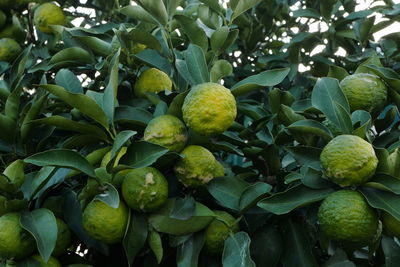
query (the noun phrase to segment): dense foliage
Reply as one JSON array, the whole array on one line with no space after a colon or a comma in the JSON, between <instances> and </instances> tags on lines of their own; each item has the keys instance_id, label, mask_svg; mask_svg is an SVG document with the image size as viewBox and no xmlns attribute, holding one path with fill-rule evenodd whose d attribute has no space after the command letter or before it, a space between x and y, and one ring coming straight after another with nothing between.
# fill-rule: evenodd
<instances>
[{"instance_id":1,"label":"dense foliage","mask_svg":"<svg viewBox=\"0 0 400 267\"><path fill-rule=\"evenodd\" d=\"M18 1L0 1L6 18L0 36L14 39L23 47L16 59L0 61L0 194L0 215L20 212L20 226L35 237L37 252L46 262L53 252L62 218L73 234L68 249L56 256L63 266L382 266L398 266L400 262L400 245L393 231L388 231L382 223L388 215L395 226L400 217L399 129L400 79L399 35L395 32L375 41L374 34L399 20L400 5L390 0L373 2L367 10L356 10L356 0L232 0L222 3L217 0L90 0L84 1L58 0L66 16L65 25L52 25L45 34L35 26L35 12L41 3ZM188 127L186 146L200 146L210 151L196 154L191 161L189 152L180 154L181 149L158 145L145 136L145 130L151 120L162 115L173 115L188 124L193 111L183 117L182 106L191 89L209 82L222 84L231 91L221 101L233 95L236 101L237 113L221 108L211 98L199 115L216 110L221 114L237 115L227 131L205 136ZM319 228L318 210L322 200L343 187L360 192L357 197L379 220L376 233L365 246L352 247L329 239ZM327 178L320 159L323 148L335 137L342 134L355 135L371 143L378 161L375 173L366 183L338 185ZM138 187L153 183L153 176L168 181L168 200L161 206L125 208L122 187L125 173L145 167L152 177L146 176L145 184L133 183ZM353 109L340 86L341 80L353 73L369 73L377 76L388 89L387 99L368 110ZM129 217L124 231L118 230L123 239L116 242L107 234L102 243L83 227L85 207L94 206L100 209L113 209L113 215L93 211L98 217L91 224L101 221L105 228L116 220ZM171 90L155 90L139 94L136 85L141 74L150 67L162 70L171 80ZM223 252L214 254L204 249L206 229L210 222L224 222L231 225L239 223L226 233ZM194 187L182 183L180 168L187 165L194 174L199 166L211 166L206 185ZM37 266L34 258L0 258L0 265ZM227 223L228 219L214 220L216 210L226 211L237 220ZM224 224L219 224L220 232L226 231ZM187 129L179 129L183 136ZM159 80L153 77L150 84Z\"/></svg>"}]
</instances>

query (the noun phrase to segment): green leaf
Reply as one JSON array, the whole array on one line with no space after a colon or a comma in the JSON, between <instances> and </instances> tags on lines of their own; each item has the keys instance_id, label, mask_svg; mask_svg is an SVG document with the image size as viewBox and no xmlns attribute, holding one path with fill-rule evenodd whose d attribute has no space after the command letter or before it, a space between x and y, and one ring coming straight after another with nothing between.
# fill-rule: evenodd
<instances>
[{"instance_id":1,"label":"green leaf","mask_svg":"<svg viewBox=\"0 0 400 267\"><path fill-rule=\"evenodd\" d=\"M322 149L313 147L305 146L293 146L291 147L287 147L285 148L296 160L300 165L303 165L311 167L318 170L321 169L320 162L320 155L322 151Z\"/></svg>"},{"instance_id":2,"label":"green leaf","mask_svg":"<svg viewBox=\"0 0 400 267\"><path fill-rule=\"evenodd\" d=\"M230 31L228 26L224 26L219 28L212 34L210 41L212 50L216 52L217 53L223 52L222 50L221 52L221 47L223 47L229 35L229 33Z\"/></svg>"},{"instance_id":3,"label":"green leaf","mask_svg":"<svg viewBox=\"0 0 400 267\"><path fill-rule=\"evenodd\" d=\"M82 155L77 152L71 150L61 149L52 149L54 150L49 150L35 154L24 159L25 163L30 163L39 166L56 166L70 168L83 172L91 177L95 177L94 169L89 163Z\"/></svg>"},{"instance_id":4,"label":"green leaf","mask_svg":"<svg viewBox=\"0 0 400 267\"><path fill-rule=\"evenodd\" d=\"M361 192L365 197L368 203L374 208L386 211L398 220L400 220L400 196L397 195L393 193L389 192L382 191L371 188L363 187L361 190Z\"/></svg>"},{"instance_id":5,"label":"green leaf","mask_svg":"<svg viewBox=\"0 0 400 267\"><path fill-rule=\"evenodd\" d=\"M222 265L225 267L256 267L255 262L251 259L250 250L250 242L251 242L250 238L246 232L239 232L229 236L225 241L225 243L222 258Z\"/></svg>"},{"instance_id":6,"label":"green leaf","mask_svg":"<svg viewBox=\"0 0 400 267\"><path fill-rule=\"evenodd\" d=\"M208 183L207 188L209 192L218 202L221 206L235 210L239 210L239 204L240 198L239 198L246 189L248 187L248 183L243 180L239 178L233 177L218 177L213 179Z\"/></svg>"},{"instance_id":7,"label":"green leaf","mask_svg":"<svg viewBox=\"0 0 400 267\"><path fill-rule=\"evenodd\" d=\"M202 248L204 244L204 234L202 233L197 233L191 236L191 237L178 247L176 261L178 267L196 267L198 266L199 256Z\"/></svg>"},{"instance_id":8,"label":"green leaf","mask_svg":"<svg viewBox=\"0 0 400 267\"><path fill-rule=\"evenodd\" d=\"M234 8L232 16L230 20L231 22L243 13L245 12L256 5L262 1L260 0L239 0Z\"/></svg>"},{"instance_id":9,"label":"green leaf","mask_svg":"<svg viewBox=\"0 0 400 267\"><path fill-rule=\"evenodd\" d=\"M4 174L0 174L0 192L11 193L15 193L18 189L16 185L5 175Z\"/></svg>"},{"instance_id":10,"label":"green leaf","mask_svg":"<svg viewBox=\"0 0 400 267\"><path fill-rule=\"evenodd\" d=\"M239 207L242 212L247 209L250 208L256 204L260 199L266 197L266 193L267 194L271 191L272 187L272 186L266 183L261 182L257 182L247 187L240 196Z\"/></svg>"},{"instance_id":11,"label":"green leaf","mask_svg":"<svg viewBox=\"0 0 400 267\"><path fill-rule=\"evenodd\" d=\"M216 12L222 12L223 10L218 1L219 0L198 0L201 2L207 5L211 8Z\"/></svg>"},{"instance_id":12,"label":"green leaf","mask_svg":"<svg viewBox=\"0 0 400 267\"><path fill-rule=\"evenodd\" d=\"M137 20L154 24L158 24L157 20L145 10L145 9L138 5L134 6L131 5L124 7L119 11L124 15Z\"/></svg>"},{"instance_id":13,"label":"green leaf","mask_svg":"<svg viewBox=\"0 0 400 267\"><path fill-rule=\"evenodd\" d=\"M327 76L329 77L338 79L340 81L346 77L350 75L347 71L347 70L339 66L331 65L329 67L329 71Z\"/></svg>"},{"instance_id":14,"label":"green leaf","mask_svg":"<svg viewBox=\"0 0 400 267\"><path fill-rule=\"evenodd\" d=\"M282 82L289 73L291 68L283 68L279 69L268 70L260 73L259 74L248 77L237 83L231 88L232 94L235 96L239 96L258 89L262 87L274 86Z\"/></svg>"},{"instance_id":15,"label":"green leaf","mask_svg":"<svg viewBox=\"0 0 400 267\"><path fill-rule=\"evenodd\" d=\"M20 132L22 141L25 141L30 135L33 126L30 122L38 117L47 99L47 94L40 97L37 97L30 107L25 116L22 122Z\"/></svg>"},{"instance_id":16,"label":"green leaf","mask_svg":"<svg viewBox=\"0 0 400 267\"><path fill-rule=\"evenodd\" d=\"M67 69L60 69L57 73L55 77L55 80L56 84L64 88L68 91L72 93L83 93L83 89L81 83L74 73L71 71Z\"/></svg>"},{"instance_id":17,"label":"green leaf","mask_svg":"<svg viewBox=\"0 0 400 267\"><path fill-rule=\"evenodd\" d=\"M211 81L216 83L220 82L221 79L232 74L233 72L233 68L231 64L226 60L222 60L215 61L212 67L210 72L211 76Z\"/></svg>"},{"instance_id":18,"label":"green leaf","mask_svg":"<svg viewBox=\"0 0 400 267\"><path fill-rule=\"evenodd\" d=\"M352 129L351 121L349 112L350 110L348 102L346 98L339 85L338 80L331 78L325 77L327 78L319 78L312 92L312 102L313 106L323 112L329 120L339 127L343 133L351 133Z\"/></svg>"},{"instance_id":19,"label":"green leaf","mask_svg":"<svg viewBox=\"0 0 400 267\"><path fill-rule=\"evenodd\" d=\"M5 170L4 169L3 174L7 176L10 180L16 187L20 187L24 181L25 180L24 167L24 162L21 160L15 160L7 166Z\"/></svg>"},{"instance_id":20,"label":"green leaf","mask_svg":"<svg viewBox=\"0 0 400 267\"><path fill-rule=\"evenodd\" d=\"M15 89L14 89L8 97L6 102L5 105L4 112L5 110L5 115L9 118L15 121L18 119L19 113L20 99L22 91L22 89L23 88L19 87Z\"/></svg>"},{"instance_id":21,"label":"green leaf","mask_svg":"<svg viewBox=\"0 0 400 267\"><path fill-rule=\"evenodd\" d=\"M46 263L48 261L54 249L56 243L57 237L57 226L56 219L54 215L50 210L41 208L42 209L36 209L30 212L28 211L22 212L21 215L20 222L22 227L33 235L36 241L39 252Z\"/></svg>"},{"instance_id":22,"label":"green leaf","mask_svg":"<svg viewBox=\"0 0 400 267\"><path fill-rule=\"evenodd\" d=\"M120 200L119 194L117 190L112 184L107 183L105 184L106 188L101 194L96 195L94 199L100 200L109 206L115 209L119 208Z\"/></svg>"},{"instance_id":23,"label":"green leaf","mask_svg":"<svg viewBox=\"0 0 400 267\"><path fill-rule=\"evenodd\" d=\"M93 53L104 56L108 56L111 52L111 44L99 38L92 36L73 36L73 38L79 40L80 43L82 43L87 47L93 51Z\"/></svg>"},{"instance_id":24,"label":"green leaf","mask_svg":"<svg viewBox=\"0 0 400 267\"><path fill-rule=\"evenodd\" d=\"M148 223L145 215L141 214L131 211L129 223L128 228L123 240L123 245L128 262L129 266L133 266L133 262L135 257L145 244L147 238L148 232Z\"/></svg>"},{"instance_id":25,"label":"green leaf","mask_svg":"<svg viewBox=\"0 0 400 267\"><path fill-rule=\"evenodd\" d=\"M175 200L174 198L167 200L166 204L159 210L149 216L149 223L159 232L167 233L173 235L183 235L193 233L199 231L207 226L214 218L214 213L208 208L202 204L196 201L196 206L195 211L193 215L190 219L186 220L180 220L169 217L173 209Z\"/></svg>"},{"instance_id":26,"label":"green leaf","mask_svg":"<svg viewBox=\"0 0 400 267\"><path fill-rule=\"evenodd\" d=\"M200 84L208 82L210 82L210 78L208 69L205 57L203 50L199 46L191 44L190 44L188 48L185 53L185 57L188 69L189 72L191 76L195 83L196 84L191 84L193 85Z\"/></svg>"},{"instance_id":27,"label":"green leaf","mask_svg":"<svg viewBox=\"0 0 400 267\"><path fill-rule=\"evenodd\" d=\"M196 204L194 198L189 196L190 197L180 198L176 198L173 208L171 211L170 217L174 219L182 220L186 220L191 218L195 212L196 206Z\"/></svg>"},{"instance_id":28,"label":"green leaf","mask_svg":"<svg viewBox=\"0 0 400 267\"><path fill-rule=\"evenodd\" d=\"M199 27L195 21L188 17L183 15L175 15L174 18L178 21L184 32L188 37L190 39L191 43L197 45L202 48L204 53L207 52L208 48L208 38L206 34L203 29Z\"/></svg>"},{"instance_id":29,"label":"green leaf","mask_svg":"<svg viewBox=\"0 0 400 267\"><path fill-rule=\"evenodd\" d=\"M261 228L254 233L251 237L250 251L252 258L256 264L256 266L263 266L266 262L270 266L277 266L283 252L283 243L282 239L281 234L278 230L274 225L266 225Z\"/></svg>"},{"instance_id":30,"label":"green leaf","mask_svg":"<svg viewBox=\"0 0 400 267\"><path fill-rule=\"evenodd\" d=\"M168 74L171 73L171 64L165 57L161 56L159 52L157 50L151 49L146 49L141 52L137 54L130 54L135 58L146 63L151 66L159 69L163 71Z\"/></svg>"},{"instance_id":31,"label":"green leaf","mask_svg":"<svg viewBox=\"0 0 400 267\"><path fill-rule=\"evenodd\" d=\"M169 152L167 148L154 144L142 141L140 142L136 142L131 144L128 148L126 154L122 157L120 163L130 166L134 168L140 168L149 166L154 163L162 156Z\"/></svg>"},{"instance_id":32,"label":"green leaf","mask_svg":"<svg viewBox=\"0 0 400 267\"><path fill-rule=\"evenodd\" d=\"M119 62L120 50L118 50L118 52L114 54L114 55L111 60L109 70L109 81L104 91L102 104L102 108L105 114L107 115L108 121L112 123L114 119L115 106L117 106L117 98L119 79L118 70L119 72Z\"/></svg>"},{"instance_id":33,"label":"green leaf","mask_svg":"<svg viewBox=\"0 0 400 267\"><path fill-rule=\"evenodd\" d=\"M118 133L119 134L115 137L113 146L111 150L111 154L109 163L107 165L107 170L110 170L114 165L115 160L119 152L124 145L128 142L130 138L136 134L136 131L126 130Z\"/></svg>"},{"instance_id":34,"label":"green leaf","mask_svg":"<svg viewBox=\"0 0 400 267\"><path fill-rule=\"evenodd\" d=\"M393 89L398 93L400 92L400 75L398 74L393 70L389 68L380 67L375 65L367 64L369 65L363 65L368 69L369 69L378 76L382 79Z\"/></svg>"},{"instance_id":35,"label":"green leaf","mask_svg":"<svg viewBox=\"0 0 400 267\"><path fill-rule=\"evenodd\" d=\"M314 120L301 120L293 123L288 126L287 128L291 133L300 134L310 134L315 135L321 137L324 141L328 142L333 138L332 134L329 129L322 124Z\"/></svg>"},{"instance_id":36,"label":"green leaf","mask_svg":"<svg viewBox=\"0 0 400 267\"><path fill-rule=\"evenodd\" d=\"M293 13L293 17L299 17L314 18L319 20L320 19L320 15L318 11L312 8L308 8L304 9L299 9L294 11Z\"/></svg>"},{"instance_id":37,"label":"green leaf","mask_svg":"<svg viewBox=\"0 0 400 267\"><path fill-rule=\"evenodd\" d=\"M327 196L335 190L328 188L329 189L314 190L306 187L302 185L298 185L289 189L286 191L274 194L270 197L264 199L259 202L258 205L261 208L278 215L286 214L295 209L299 207L323 200Z\"/></svg>"},{"instance_id":38,"label":"green leaf","mask_svg":"<svg viewBox=\"0 0 400 267\"><path fill-rule=\"evenodd\" d=\"M94 125L89 124L87 123L77 122L66 118L61 116L55 115L57 116L53 116L41 119L31 121L31 123L35 123L44 124L57 127L58 128L64 130L77 132L79 133L92 135L100 139L100 140L107 141L109 140L109 138L105 132L100 128Z\"/></svg>"},{"instance_id":39,"label":"green leaf","mask_svg":"<svg viewBox=\"0 0 400 267\"><path fill-rule=\"evenodd\" d=\"M150 230L149 233L148 239L148 243L154 255L156 256L157 262L159 264L161 263L163 256L163 249L161 237L159 233L153 230Z\"/></svg>"},{"instance_id":40,"label":"green leaf","mask_svg":"<svg viewBox=\"0 0 400 267\"><path fill-rule=\"evenodd\" d=\"M78 63L93 63L95 62L92 56L85 50L79 47L70 47L62 50L58 52L50 59L49 64L54 66L61 67L75 65Z\"/></svg>"},{"instance_id":41,"label":"green leaf","mask_svg":"<svg viewBox=\"0 0 400 267\"><path fill-rule=\"evenodd\" d=\"M139 1L141 2L145 10L146 10L155 18L156 18L159 23L165 26L168 22L168 14L165 6L162 0L143 0Z\"/></svg>"},{"instance_id":42,"label":"green leaf","mask_svg":"<svg viewBox=\"0 0 400 267\"><path fill-rule=\"evenodd\" d=\"M144 109L140 108L136 108L128 106L121 106L116 108L115 117L115 122L127 123L135 125L144 126L145 126L153 119L153 115L151 113Z\"/></svg>"},{"instance_id":43,"label":"green leaf","mask_svg":"<svg viewBox=\"0 0 400 267\"><path fill-rule=\"evenodd\" d=\"M393 238L392 238L384 236L382 237L382 241L381 243L385 258L385 266L388 267L395 267L399 265L400 263L400 247L398 243L393 240Z\"/></svg>"},{"instance_id":44,"label":"green leaf","mask_svg":"<svg viewBox=\"0 0 400 267\"><path fill-rule=\"evenodd\" d=\"M356 267L356 265L348 259L346 254L343 250L338 248L333 256L331 256L324 266L325 267Z\"/></svg>"},{"instance_id":45,"label":"green leaf","mask_svg":"<svg viewBox=\"0 0 400 267\"><path fill-rule=\"evenodd\" d=\"M83 94L79 94L71 93L67 91L62 87L55 85L40 85L40 87L51 93L55 95L68 104L73 107L77 109L84 114L93 119L99 123L108 130L108 120L106 115L99 105L91 98Z\"/></svg>"},{"instance_id":46,"label":"green leaf","mask_svg":"<svg viewBox=\"0 0 400 267\"><path fill-rule=\"evenodd\" d=\"M284 236L283 235L284 245L284 252L282 256L282 266L285 267L297 266L302 267L314 267L318 266L315 258L312 253L310 242L307 238L305 229L295 222L291 221L293 220L289 218L283 226L283 230Z\"/></svg>"}]
</instances>

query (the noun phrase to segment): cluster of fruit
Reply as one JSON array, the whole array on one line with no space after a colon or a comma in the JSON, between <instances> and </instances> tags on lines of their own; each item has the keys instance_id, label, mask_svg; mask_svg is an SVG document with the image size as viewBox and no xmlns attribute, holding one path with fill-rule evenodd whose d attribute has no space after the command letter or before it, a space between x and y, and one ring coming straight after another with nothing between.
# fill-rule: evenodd
<instances>
[{"instance_id":1,"label":"cluster of fruit","mask_svg":"<svg viewBox=\"0 0 400 267\"><path fill-rule=\"evenodd\" d=\"M0 61L5 61L11 63L18 57L22 50L21 45L25 45L26 32L21 25L17 17L11 16L10 9L13 8L20 7L24 4L29 4L23 2L13 3L10 1L2 1L0 4L0 8L4 9L4 11L0 10ZM47 34L53 34L54 32L49 25L60 25L62 26L66 24L66 18L63 10L59 6L52 2L48 2L37 6L35 6L33 18L34 26L41 32Z\"/></svg>"}]
</instances>

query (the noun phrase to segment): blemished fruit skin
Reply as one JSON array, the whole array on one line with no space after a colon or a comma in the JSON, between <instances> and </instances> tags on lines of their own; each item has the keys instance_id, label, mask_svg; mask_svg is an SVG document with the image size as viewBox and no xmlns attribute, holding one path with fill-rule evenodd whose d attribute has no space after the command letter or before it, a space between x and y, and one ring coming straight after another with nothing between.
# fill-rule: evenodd
<instances>
[{"instance_id":1,"label":"blemished fruit skin","mask_svg":"<svg viewBox=\"0 0 400 267\"><path fill-rule=\"evenodd\" d=\"M383 212L382 215L382 220L384 231L391 236L400 237L400 221L388 213L387 212Z\"/></svg>"},{"instance_id":2,"label":"blemished fruit skin","mask_svg":"<svg viewBox=\"0 0 400 267\"><path fill-rule=\"evenodd\" d=\"M193 188L200 187L206 184L211 181L214 177L224 176L224 170L220 163L218 162L210 151L203 147L195 145L192 145L185 148L181 153L182 158L178 161L174 167L175 174L178 179L184 186Z\"/></svg>"},{"instance_id":3,"label":"blemished fruit skin","mask_svg":"<svg viewBox=\"0 0 400 267\"><path fill-rule=\"evenodd\" d=\"M128 220L129 214L128 209L123 201L120 201L118 208L114 208L110 206L99 200L93 200L88 204L83 213L83 226L87 233L94 238L98 240L107 244L112 244L121 241L124 235Z\"/></svg>"},{"instance_id":4,"label":"blemished fruit skin","mask_svg":"<svg viewBox=\"0 0 400 267\"><path fill-rule=\"evenodd\" d=\"M14 39L8 38L1 38L0 41L0 61L5 61L10 62L10 63L16 59L21 52L22 50L20 46Z\"/></svg>"},{"instance_id":5,"label":"blemished fruit skin","mask_svg":"<svg viewBox=\"0 0 400 267\"><path fill-rule=\"evenodd\" d=\"M58 218L56 218L58 232L57 230L57 238L54 250L53 251L52 255L57 256L61 255L66 252L71 243L71 233L68 227L65 222Z\"/></svg>"},{"instance_id":6,"label":"blemished fruit skin","mask_svg":"<svg viewBox=\"0 0 400 267\"><path fill-rule=\"evenodd\" d=\"M239 231L239 226L234 217L227 212L218 210L212 211L216 214L216 218L209 224L205 230L205 242L204 247L206 252L213 255L222 253L224 246L225 239L229 236L230 232L235 233ZM227 224L223 223L226 222Z\"/></svg>"},{"instance_id":7,"label":"blemished fruit skin","mask_svg":"<svg viewBox=\"0 0 400 267\"><path fill-rule=\"evenodd\" d=\"M156 144L167 148L173 152L180 152L185 146L187 139L187 133L186 128L183 122L176 117L171 115L163 115L155 118L150 121L147 126L144 132L144 140L148 142Z\"/></svg>"},{"instance_id":8,"label":"blemished fruit skin","mask_svg":"<svg viewBox=\"0 0 400 267\"><path fill-rule=\"evenodd\" d=\"M352 247L362 247L368 245L376 234L378 226L378 218L374 209L369 206L362 194L356 191L348 190L340 190L329 195L322 203L318 211L318 216L320 227L327 237L334 240L342 242L344 245Z\"/></svg>"},{"instance_id":9,"label":"blemished fruit skin","mask_svg":"<svg viewBox=\"0 0 400 267\"><path fill-rule=\"evenodd\" d=\"M39 262L39 266L44 267L62 267L62 266L59 261L55 258L54 257L50 257L47 263L43 260L43 258L38 254L36 254L31 257L31 258L37 262L38 264Z\"/></svg>"},{"instance_id":10,"label":"blemished fruit skin","mask_svg":"<svg viewBox=\"0 0 400 267\"><path fill-rule=\"evenodd\" d=\"M183 116L184 121L189 128L200 134L208 136L221 134L229 128L233 123L236 117L237 113L236 101L230 90L219 84L213 83L205 83L194 86L185 98L182 108Z\"/></svg>"},{"instance_id":11,"label":"blemished fruit skin","mask_svg":"<svg viewBox=\"0 0 400 267\"><path fill-rule=\"evenodd\" d=\"M37 28L42 32L48 34L52 34L53 30L48 26L50 25L59 25L64 26L66 23L66 18L64 13L62 9L58 6L53 3L44 3L37 8L34 13L34 23Z\"/></svg>"},{"instance_id":12,"label":"blemished fruit skin","mask_svg":"<svg viewBox=\"0 0 400 267\"><path fill-rule=\"evenodd\" d=\"M150 212L159 209L166 201L168 197L168 183L165 177L156 169L152 167L145 167L131 170L126 174L122 184L122 194L124 199L128 206L137 211L142 212Z\"/></svg>"},{"instance_id":13,"label":"blemished fruit skin","mask_svg":"<svg viewBox=\"0 0 400 267\"><path fill-rule=\"evenodd\" d=\"M343 187L346 186L351 186L360 185L366 182L374 175L378 162L375 152L371 144L357 136L351 135L339 135L330 141L324 148L320 156L321 163L325 174L331 181Z\"/></svg>"},{"instance_id":14,"label":"blemished fruit skin","mask_svg":"<svg viewBox=\"0 0 400 267\"><path fill-rule=\"evenodd\" d=\"M20 225L20 214L15 212L11 213L7 213L0 217L0 258L2 257L7 259L11 258L20 259L28 256L33 253L36 247L36 243L32 235L27 231L23 229Z\"/></svg>"},{"instance_id":15,"label":"blemished fruit skin","mask_svg":"<svg viewBox=\"0 0 400 267\"><path fill-rule=\"evenodd\" d=\"M388 90L384 82L378 77L374 75L366 73L358 73L346 77L340 82L340 86L343 92L347 98L350 106L351 111L360 110L364 110L373 113L380 112L386 103L387 99Z\"/></svg>"},{"instance_id":16,"label":"blemished fruit skin","mask_svg":"<svg viewBox=\"0 0 400 267\"><path fill-rule=\"evenodd\" d=\"M135 95L140 98L144 98L146 92L153 93L157 93L166 90L172 91L172 82L169 76L164 72L155 68L151 68L142 72L138 78L135 84L134 89Z\"/></svg>"}]
</instances>

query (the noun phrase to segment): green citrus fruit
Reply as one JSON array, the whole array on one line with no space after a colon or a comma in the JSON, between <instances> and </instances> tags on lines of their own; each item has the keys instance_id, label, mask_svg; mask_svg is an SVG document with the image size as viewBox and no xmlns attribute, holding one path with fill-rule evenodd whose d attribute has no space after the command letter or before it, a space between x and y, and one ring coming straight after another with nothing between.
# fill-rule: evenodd
<instances>
[{"instance_id":1,"label":"green citrus fruit","mask_svg":"<svg viewBox=\"0 0 400 267\"><path fill-rule=\"evenodd\" d=\"M359 110L363 110L374 113L379 111L385 106L387 99L387 93L388 89L382 80L378 77L374 75L366 73L358 73L345 77L340 83L343 92L346 96L349 102L350 107L351 111Z\"/></svg>"},{"instance_id":2,"label":"green citrus fruit","mask_svg":"<svg viewBox=\"0 0 400 267\"><path fill-rule=\"evenodd\" d=\"M168 183L163 174L153 167L145 167L131 170L126 174L122 184L122 195L128 206L135 210L145 212L149 212L157 210L164 204L168 197Z\"/></svg>"},{"instance_id":3,"label":"green citrus fruit","mask_svg":"<svg viewBox=\"0 0 400 267\"><path fill-rule=\"evenodd\" d=\"M53 3L44 3L37 8L34 13L34 23L37 28L42 32L48 34L54 33L53 32L53 30L48 26L51 25L59 25L64 26L66 23L66 18L62 8Z\"/></svg>"},{"instance_id":4,"label":"green citrus fruit","mask_svg":"<svg viewBox=\"0 0 400 267\"><path fill-rule=\"evenodd\" d=\"M57 225L57 230L58 228L56 244L53 252L52 255L57 256L64 254L70 245L71 243L71 233L68 227L65 222L58 218L56 219Z\"/></svg>"},{"instance_id":5,"label":"green citrus fruit","mask_svg":"<svg viewBox=\"0 0 400 267\"><path fill-rule=\"evenodd\" d=\"M174 152L180 152L184 147L186 143L187 139L187 132L185 126L182 121L175 117L171 115L163 115L155 118L150 121L147 126L144 132L144 140L155 144L163 146Z\"/></svg>"},{"instance_id":6,"label":"green citrus fruit","mask_svg":"<svg viewBox=\"0 0 400 267\"><path fill-rule=\"evenodd\" d=\"M0 11L0 28L4 27L4 26L6 22L7 17L6 17L5 13L1 10Z\"/></svg>"},{"instance_id":7,"label":"green citrus fruit","mask_svg":"<svg viewBox=\"0 0 400 267\"><path fill-rule=\"evenodd\" d=\"M19 44L14 40L10 38L1 38L0 41L0 61L4 61L11 62L15 60L17 58L21 51L21 48Z\"/></svg>"},{"instance_id":8,"label":"green citrus fruit","mask_svg":"<svg viewBox=\"0 0 400 267\"><path fill-rule=\"evenodd\" d=\"M399 238L400 236L400 221L388 213L384 212L382 214L382 220L383 226L386 232L391 236L395 236Z\"/></svg>"},{"instance_id":9,"label":"green citrus fruit","mask_svg":"<svg viewBox=\"0 0 400 267\"><path fill-rule=\"evenodd\" d=\"M178 161L174 167L175 173L179 181L187 187L199 187L206 184L214 178L224 175L224 170L220 163L218 162L210 151L203 147L195 145L192 145L185 148L181 153L182 158Z\"/></svg>"},{"instance_id":10,"label":"green citrus fruit","mask_svg":"<svg viewBox=\"0 0 400 267\"><path fill-rule=\"evenodd\" d=\"M20 226L20 213L7 213L0 217L0 257L6 258L14 258L18 259L26 257L30 255L35 250L36 246L35 240L31 234Z\"/></svg>"},{"instance_id":11,"label":"green citrus fruit","mask_svg":"<svg viewBox=\"0 0 400 267\"><path fill-rule=\"evenodd\" d=\"M378 219L375 210L369 206L364 197L359 192L350 190L340 190L329 195L322 203L318 211L318 217L321 228L328 238L343 242L343 244L355 247L361 247L369 244L376 234L378 226Z\"/></svg>"},{"instance_id":12,"label":"green citrus fruit","mask_svg":"<svg viewBox=\"0 0 400 267\"><path fill-rule=\"evenodd\" d=\"M230 90L221 85L214 83L205 83L203 84L197 85L192 88L185 98L182 108L183 118L186 124L195 131L203 135L214 135L222 133L232 125L237 115L236 101Z\"/></svg>"},{"instance_id":13,"label":"green citrus fruit","mask_svg":"<svg viewBox=\"0 0 400 267\"><path fill-rule=\"evenodd\" d=\"M40 255L36 254L34 255L31 256L31 257L34 261L38 263L40 267L62 267L62 266L59 261L55 258L54 257L50 257L47 263L46 263Z\"/></svg>"},{"instance_id":14,"label":"green citrus fruit","mask_svg":"<svg viewBox=\"0 0 400 267\"><path fill-rule=\"evenodd\" d=\"M239 231L239 226L235 218L225 211L214 210L212 211L216 214L216 218L209 224L205 230L205 242L204 247L207 252L211 254L221 254L223 250L224 246L225 239L228 237L231 232L235 233Z\"/></svg>"},{"instance_id":15,"label":"green citrus fruit","mask_svg":"<svg viewBox=\"0 0 400 267\"><path fill-rule=\"evenodd\" d=\"M128 220L128 210L124 202L120 201L118 208L114 208L110 206L99 200L95 199L88 204L83 213L83 226L89 235L98 240L107 244L115 243L121 241L124 235Z\"/></svg>"},{"instance_id":16,"label":"green citrus fruit","mask_svg":"<svg viewBox=\"0 0 400 267\"><path fill-rule=\"evenodd\" d=\"M126 154L127 148L128 147L122 147L117 155L114 164L113 168L114 167L118 166L119 160ZM110 162L111 158L111 151L110 151L106 153L103 158L100 165L102 167L106 167L109 162Z\"/></svg>"},{"instance_id":17,"label":"green citrus fruit","mask_svg":"<svg viewBox=\"0 0 400 267\"><path fill-rule=\"evenodd\" d=\"M145 93L149 92L152 93L157 93L166 90L172 91L172 82L170 78L167 74L162 71L155 68L151 68L146 70L141 73L136 82L134 87L134 91L137 97L145 97Z\"/></svg>"},{"instance_id":18,"label":"green citrus fruit","mask_svg":"<svg viewBox=\"0 0 400 267\"><path fill-rule=\"evenodd\" d=\"M320 156L321 163L327 177L334 182L342 186L351 186L363 184L367 181L374 175L378 162L378 160L371 144L357 136L351 135L340 135L331 140L324 148Z\"/></svg>"},{"instance_id":19,"label":"green citrus fruit","mask_svg":"<svg viewBox=\"0 0 400 267\"><path fill-rule=\"evenodd\" d=\"M23 43L24 42L26 38L26 34L27 34L25 30L21 24L18 18L14 15L12 18L12 23L4 26L1 30L0 33L0 38L8 38L13 39L19 43Z\"/></svg>"}]
</instances>

